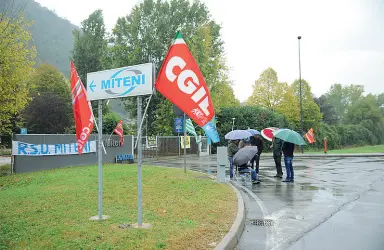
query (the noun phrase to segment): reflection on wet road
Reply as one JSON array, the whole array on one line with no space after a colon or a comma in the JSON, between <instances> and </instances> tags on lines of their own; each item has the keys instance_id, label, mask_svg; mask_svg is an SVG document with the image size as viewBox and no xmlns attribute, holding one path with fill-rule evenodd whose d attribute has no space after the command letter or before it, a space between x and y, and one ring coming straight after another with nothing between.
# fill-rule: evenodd
<instances>
[{"instance_id":1,"label":"reflection on wet road","mask_svg":"<svg viewBox=\"0 0 384 250\"><path fill-rule=\"evenodd\" d=\"M261 227L247 223L237 249L288 249L313 249L323 240L312 240L312 246L307 239L307 247L301 248L302 241L314 234L319 230L324 227L325 221L332 221L331 217L337 218L336 214L355 203L364 195L369 193L374 185L379 185L379 193L383 194L384 188L383 182L384 166L384 158L377 157L373 158L340 158L294 159L295 183L282 183L280 179L272 178L276 173L273 160L263 156L260 165L260 176L261 184L253 185L247 182L235 182L244 187L243 191L248 190L260 200L256 200L250 193L243 192L243 197L245 201L247 210L247 220L260 219L271 219L275 222L273 227ZM216 173L216 159L214 155L209 157L187 158L188 169L214 174ZM168 160L152 162L157 165L176 167L183 167L183 158ZM384 222L384 214L380 212L376 221ZM370 216L370 214L360 213L360 216ZM384 210L384 206L378 204L379 208ZM377 246L375 240L371 246ZM377 241L383 240L377 237ZM336 249L345 249L339 247ZM331 249L327 247L323 249Z\"/></svg>"}]
</instances>

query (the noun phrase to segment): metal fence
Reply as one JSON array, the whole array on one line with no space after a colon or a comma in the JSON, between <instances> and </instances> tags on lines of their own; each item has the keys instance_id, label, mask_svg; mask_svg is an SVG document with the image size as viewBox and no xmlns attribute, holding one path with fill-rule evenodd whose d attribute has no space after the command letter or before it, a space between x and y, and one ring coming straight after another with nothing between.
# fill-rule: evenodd
<instances>
[{"instance_id":1,"label":"metal fence","mask_svg":"<svg viewBox=\"0 0 384 250\"><path fill-rule=\"evenodd\" d=\"M182 147L181 140L183 140L183 136L157 136L157 143L156 147L151 147L151 143L147 143L149 138L143 135L142 140L142 154L143 158L153 158L169 156L181 156L184 154L184 150ZM200 153L200 151L206 151L208 147L207 143L207 137L201 137L201 143L200 148L194 137L190 137L190 148L187 148L186 151L187 155L196 155ZM135 159L137 159L137 146L134 151ZM135 136L135 146L137 139Z\"/></svg>"}]
</instances>

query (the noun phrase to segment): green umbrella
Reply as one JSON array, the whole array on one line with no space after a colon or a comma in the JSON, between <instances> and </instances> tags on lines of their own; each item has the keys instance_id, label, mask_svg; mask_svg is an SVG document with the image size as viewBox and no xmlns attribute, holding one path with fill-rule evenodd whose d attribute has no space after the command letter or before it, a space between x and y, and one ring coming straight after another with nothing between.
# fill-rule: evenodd
<instances>
[{"instance_id":1,"label":"green umbrella","mask_svg":"<svg viewBox=\"0 0 384 250\"><path fill-rule=\"evenodd\" d=\"M274 131L273 134L275 137L280 139L284 141L290 142L297 145L306 145L306 143L303 138L300 134L292 130L288 129L281 129Z\"/></svg>"}]
</instances>

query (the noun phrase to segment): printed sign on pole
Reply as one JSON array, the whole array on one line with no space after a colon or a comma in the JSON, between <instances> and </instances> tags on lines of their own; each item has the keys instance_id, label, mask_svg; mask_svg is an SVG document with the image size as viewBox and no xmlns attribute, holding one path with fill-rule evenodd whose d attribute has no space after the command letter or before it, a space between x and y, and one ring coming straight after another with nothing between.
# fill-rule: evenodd
<instances>
[{"instance_id":1,"label":"printed sign on pole","mask_svg":"<svg viewBox=\"0 0 384 250\"><path fill-rule=\"evenodd\" d=\"M146 136L146 148L156 148L157 146L157 136Z\"/></svg>"},{"instance_id":2,"label":"printed sign on pole","mask_svg":"<svg viewBox=\"0 0 384 250\"><path fill-rule=\"evenodd\" d=\"M183 118L174 118L174 129L175 133L176 133L180 134L184 132L183 127Z\"/></svg>"},{"instance_id":3,"label":"printed sign on pole","mask_svg":"<svg viewBox=\"0 0 384 250\"><path fill-rule=\"evenodd\" d=\"M191 148L190 141L190 136L186 136L185 139L186 137L186 142L185 146L186 144L186 149L190 149ZM184 148L184 136L180 137L181 144L180 142L181 148L185 149Z\"/></svg>"},{"instance_id":4,"label":"printed sign on pole","mask_svg":"<svg viewBox=\"0 0 384 250\"><path fill-rule=\"evenodd\" d=\"M27 128L21 128L20 130L20 134L27 134Z\"/></svg>"},{"instance_id":5,"label":"printed sign on pole","mask_svg":"<svg viewBox=\"0 0 384 250\"><path fill-rule=\"evenodd\" d=\"M153 63L143 64L125 67L102 71L95 72L87 74L87 96L88 100L97 100L126 97L131 96L139 96L152 94L153 88Z\"/></svg>"}]
</instances>

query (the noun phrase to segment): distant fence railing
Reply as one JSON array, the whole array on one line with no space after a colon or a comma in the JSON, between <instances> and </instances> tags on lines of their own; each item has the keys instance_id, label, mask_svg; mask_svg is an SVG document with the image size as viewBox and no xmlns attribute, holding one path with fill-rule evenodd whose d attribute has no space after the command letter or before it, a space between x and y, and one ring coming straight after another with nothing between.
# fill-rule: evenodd
<instances>
[{"instance_id":1,"label":"distant fence railing","mask_svg":"<svg viewBox=\"0 0 384 250\"><path fill-rule=\"evenodd\" d=\"M183 136L152 136L154 137L148 136L142 136L142 154L143 158L153 158L171 156L182 156L184 153L184 149L182 145ZM190 141L190 147L186 149L187 155L196 155L200 154L201 144L199 148L199 143L197 143L194 136L189 137ZM198 139L204 142L206 142L207 138L203 136ZM135 159L137 159L137 146L134 151ZM156 146L154 142L157 137ZM135 136L135 146L137 139ZM202 143L205 147L206 143Z\"/></svg>"}]
</instances>

